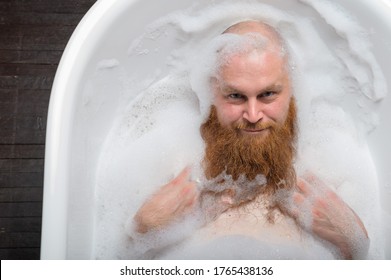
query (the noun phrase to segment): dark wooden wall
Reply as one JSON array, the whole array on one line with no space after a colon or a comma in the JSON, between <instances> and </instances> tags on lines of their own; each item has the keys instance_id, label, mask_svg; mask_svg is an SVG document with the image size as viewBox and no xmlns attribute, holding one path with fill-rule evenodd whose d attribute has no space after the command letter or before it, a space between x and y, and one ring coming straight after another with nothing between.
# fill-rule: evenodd
<instances>
[{"instance_id":1,"label":"dark wooden wall","mask_svg":"<svg viewBox=\"0 0 391 280\"><path fill-rule=\"evenodd\" d=\"M56 69L65 46L73 31L83 16L96 0L0 0L0 259L39 259L40 253L41 220L42 206L45 136L45 132L50 92Z\"/></svg>"}]
</instances>

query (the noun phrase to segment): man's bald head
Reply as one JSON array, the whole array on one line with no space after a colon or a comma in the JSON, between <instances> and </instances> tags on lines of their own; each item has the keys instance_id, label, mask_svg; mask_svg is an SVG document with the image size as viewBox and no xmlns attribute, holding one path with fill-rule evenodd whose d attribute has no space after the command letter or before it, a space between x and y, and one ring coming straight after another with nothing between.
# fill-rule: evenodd
<instances>
[{"instance_id":1,"label":"man's bald head","mask_svg":"<svg viewBox=\"0 0 391 280\"><path fill-rule=\"evenodd\" d=\"M275 49L281 52L282 57L287 55L285 43L283 39L280 35L275 28L263 22L254 20L249 20L247 21L243 21L230 26L222 34L233 34L240 35L253 34L257 34L267 39L268 43L268 48Z\"/></svg>"},{"instance_id":2,"label":"man's bald head","mask_svg":"<svg viewBox=\"0 0 391 280\"><path fill-rule=\"evenodd\" d=\"M270 37L274 36L279 37L279 35L274 28L267 24L263 22L252 20L248 20L250 21L245 21L239 22L227 28L223 33L232 33L240 35L253 32L260 33L266 36L269 33Z\"/></svg>"}]
</instances>

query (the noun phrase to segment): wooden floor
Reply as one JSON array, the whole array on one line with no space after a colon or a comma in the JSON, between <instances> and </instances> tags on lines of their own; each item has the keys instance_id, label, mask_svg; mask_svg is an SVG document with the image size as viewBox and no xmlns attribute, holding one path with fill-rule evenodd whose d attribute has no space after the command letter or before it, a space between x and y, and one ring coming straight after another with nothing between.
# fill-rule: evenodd
<instances>
[{"instance_id":1,"label":"wooden floor","mask_svg":"<svg viewBox=\"0 0 391 280\"><path fill-rule=\"evenodd\" d=\"M45 132L50 92L55 72L64 48L73 31L83 16L96 0L0 0L0 259L40 259L40 246L43 182L45 137Z\"/></svg>"}]
</instances>

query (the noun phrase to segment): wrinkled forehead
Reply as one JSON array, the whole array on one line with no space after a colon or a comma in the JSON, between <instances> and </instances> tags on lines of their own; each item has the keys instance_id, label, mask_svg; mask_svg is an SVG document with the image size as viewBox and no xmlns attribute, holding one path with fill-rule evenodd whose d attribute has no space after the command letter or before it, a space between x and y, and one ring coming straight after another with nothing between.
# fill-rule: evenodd
<instances>
[{"instance_id":1,"label":"wrinkled forehead","mask_svg":"<svg viewBox=\"0 0 391 280\"><path fill-rule=\"evenodd\" d=\"M211 78L213 89L216 89L215 86L237 88L233 85L237 83L247 81L246 83L252 83L255 81L262 81L270 84L279 84L285 82L286 80L290 80L290 73L286 70L284 58L270 52L261 53L261 54L254 50L249 53L238 55L232 55L227 63L221 66Z\"/></svg>"}]
</instances>

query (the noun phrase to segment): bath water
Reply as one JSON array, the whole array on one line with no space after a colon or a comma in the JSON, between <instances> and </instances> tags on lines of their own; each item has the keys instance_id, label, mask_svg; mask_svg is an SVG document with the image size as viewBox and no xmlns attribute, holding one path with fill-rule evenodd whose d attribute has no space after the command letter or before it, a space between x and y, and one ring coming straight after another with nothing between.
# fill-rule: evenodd
<instances>
[{"instance_id":1,"label":"bath water","mask_svg":"<svg viewBox=\"0 0 391 280\"><path fill-rule=\"evenodd\" d=\"M211 100L208 78L214 67L206 51L212 48L213 40L229 26L237 22L250 19L261 20L276 28L285 40L291 56L291 69L298 108L299 131L298 152L295 167L298 175L303 176L308 170L325 182L360 216L367 229L371 242L367 259L384 258L379 192L376 171L366 141L366 135L376 129L377 121L375 105L385 97L387 90L384 78L371 51L371 46L366 34L349 13L326 1L300 0L300 9L290 10L288 2L275 1L273 6L256 1L213 1L207 6L196 6L169 14L147 26L143 35L133 41L128 50L127 59L120 61L109 59L98 64L96 80L114 73L121 76L121 86L114 89L121 91L122 101L116 117L116 121L105 141L100 157L96 178L95 230L93 258L104 259L130 259L142 257L145 252L152 249L145 257L164 258L233 258L284 259L333 258L332 250L328 245L306 234L301 242L294 238L272 239L273 228L262 237L263 242L258 242L248 236L234 235L224 235L210 242L202 243L199 234L195 234L200 219L197 212L185 222L173 225L162 232L139 236L132 234L131 218L150 195L172 179L186 166L193 166L193 179L198 179L200 175L197 167L203 155L204 145L199 133L199 128L207 113ZM153 250L177 243L186 237L185 241L161 253ZM129 71L136 64L146 66L136 73Z\"/></svg>"}]
</instances>

